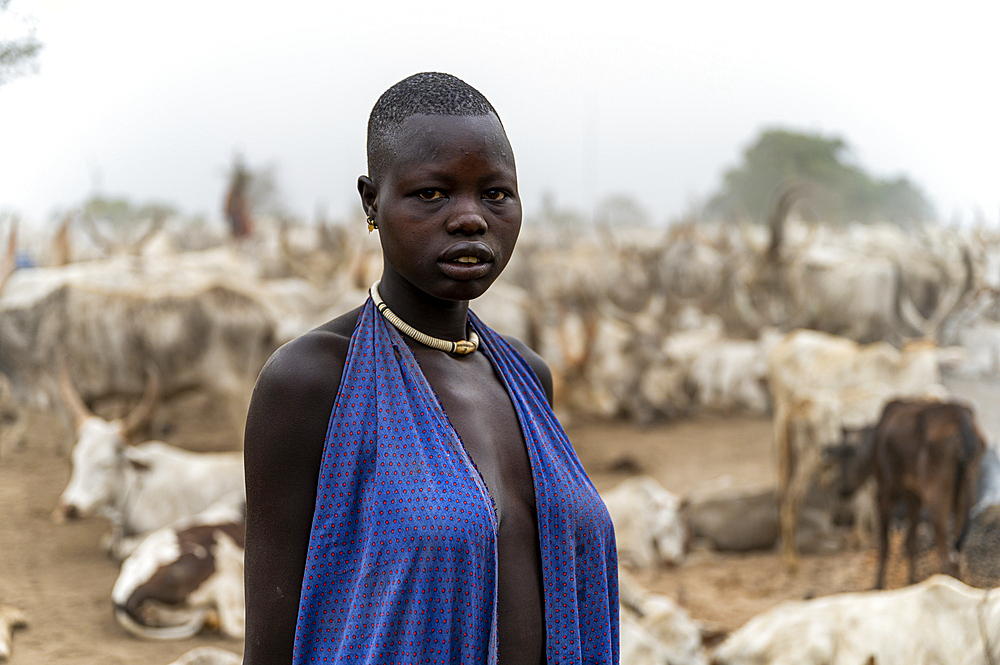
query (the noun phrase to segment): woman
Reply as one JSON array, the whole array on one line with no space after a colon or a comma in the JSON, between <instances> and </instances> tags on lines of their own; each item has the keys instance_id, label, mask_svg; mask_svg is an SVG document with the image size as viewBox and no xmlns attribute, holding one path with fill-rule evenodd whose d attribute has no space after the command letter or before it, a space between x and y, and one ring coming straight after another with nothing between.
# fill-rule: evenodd
<instances>
[{"instance_id":1,"label":"woman","mask_svg":"<svg viewBox=\"0 0 1000 665\"><path fill-rule=\"evenodd\" d=\"M453 76L426 72L408 78L384 92L371 113L368 131L369 175L358 178L359 192L371 229L378 229L385 267L366 304L290 342L275 353L259 377L248 417L245 452L248 503L246 559L247 633L245 663L473 663L618 662L617 564L611 520L551 410L551 374L542 360L519 340L498 336L468 311L468 301L482 295L507 265L518 235L522 216L512 151L496 111L480 93Z\"/></svg>"}]
</instances>

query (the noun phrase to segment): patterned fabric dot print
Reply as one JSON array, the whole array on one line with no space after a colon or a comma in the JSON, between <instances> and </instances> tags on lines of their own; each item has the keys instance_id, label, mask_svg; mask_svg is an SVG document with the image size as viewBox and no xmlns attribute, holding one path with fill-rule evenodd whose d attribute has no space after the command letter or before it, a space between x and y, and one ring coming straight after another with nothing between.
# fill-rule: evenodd
<instances>
[{"instance_id":1,"label":"patterned fabric dot print","mask_svg":"<svg viewBox=\"0 0 1000 665\"><path fill-rule=\"evenodd\" d=\"M408 346L368 299L354 331L340 387L328 426L297 621L293 660L298 665L323 663L476 664L500 662L497 650L497 522L488 490L439 404ZM535 374L518 353L470 312L469 321L481 338L480 350L488 357L511 396L527 444L535 488L542 565L547 663L619 663L617 562L613 528L606 509L551 410Z\"/></svg>"}]
</instances>

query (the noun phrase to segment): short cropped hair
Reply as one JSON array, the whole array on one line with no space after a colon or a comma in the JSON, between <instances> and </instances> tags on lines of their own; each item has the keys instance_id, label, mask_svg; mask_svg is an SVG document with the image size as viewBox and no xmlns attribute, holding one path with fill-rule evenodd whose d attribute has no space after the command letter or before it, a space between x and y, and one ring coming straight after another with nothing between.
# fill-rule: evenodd
<instances>
[{"instance_id":1,"label":"short cropped hair","mask_svg":"<svg viewBox=\"0 0 1000 665\"><path fill-rule=\"evenodd\" d=\"M369 175L377 182L384 172L392 143L396 138L403 122L409 117L416 114L462 116L483 116L493 114L499 122L499 115L487 99L477 90L457 77L445 73L426 72L413 75L397 83L384 92L373 107L369 118L367 134L367 155Z\"/></svg>"}]
</instances>

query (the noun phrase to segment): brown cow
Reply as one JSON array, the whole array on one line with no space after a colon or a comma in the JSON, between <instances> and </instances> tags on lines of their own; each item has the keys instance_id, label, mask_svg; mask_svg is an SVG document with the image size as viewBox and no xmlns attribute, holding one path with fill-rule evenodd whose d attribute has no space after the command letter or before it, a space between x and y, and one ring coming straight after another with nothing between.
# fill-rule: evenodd
<instances>
[{"instance_id":1,"label":"brown cow","mask_svg":"<svg viewBox=\"0 0 1000 665\"><path fill-rule=\"evenodd\" d=\"M895 504L902 499L907 505L909 521L906 542L909 565L909 583L916 582L917 529L922 506L927 509L933 526L942 572L958 576L956 548L964 529L976 488L978 468L985 444L969 407L956 403L919 400L897 401L887 404L874 431L874 473L877 485L879 521L879 560L875 589L884 588L887 557L889 524ZM954 539L949 539L949 519L954 516Z\"/></svg>"},{"instance_id":2,"label":"brown cow","mask_svg":"<svg viewBox=\"0 0 1000 665\"><path fill-rule=\"evenodd\" d=\"M244 637L243 554L245 527L242 495L235 493L224 498L198 515L157 531L147 537L124 563L112 593L116 620L129 632L145 639L168 640L186 639L194 636L217 616L218 626L225 635L239 639Z\"/></svg>"}]
</instances>

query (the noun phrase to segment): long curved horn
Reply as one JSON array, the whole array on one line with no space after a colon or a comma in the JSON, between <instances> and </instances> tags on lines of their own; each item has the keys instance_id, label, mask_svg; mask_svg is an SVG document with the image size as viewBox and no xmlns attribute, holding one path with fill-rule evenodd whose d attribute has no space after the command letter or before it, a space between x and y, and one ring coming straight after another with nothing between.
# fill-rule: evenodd
<instances>
[{"instance_id":1,"label":"long curved horn","mask_svg":"<svg viewBox=\"0 0 1000 665\"><path fill-rule=\"evenodd\" d=\"M898 334L905 339L914 335L926 336L926 321L906 289L902 266L894 260L895 286L895 301L894 305L897 321L911 329L907 331L897 330Z\"/></svg>"},{"instance_id":2,"label":"long curved horn","mask_svg":"<svg viewBox=\"0 0 1000 665\"><path fill-rule=\"evenodd\" d=\"M944 324L960 306L969 292L973 291L975 278L973 261L969 247L961 247L965 275L963 281L950 287L940 299L934 312L928 318L922 315L905 288L902 268L897 261L895 265L896 279L896 312L899 319L922 337L936 339Z\"/></svg>"},{"instance_id":3,"label":"long curved horn","mask_svg":"<svg viewBox=\"0 0 1000 665\"><path fill-rule=\"evenodd\" d=\"M304 268L302 257L296 257L291 248L288 237L290 222L287 218L283 217L279 219L278 230L278 242L279 255L285 267L294 276L304 280L309 281L311 276L308 270Z\"/></svg>"},{"instance_id":4,"label":"long curved horn","mask_svg":"<svg viewBox=\"0 0 1000 665\"><path fill-rule=\"evenodd\" d=\"M143 234L138 238L129 244L128 251L133 254L139 254L146 243L164 224L166 220L166 215L160 211L153 214L149 224Z\"/></svg>"},{"instance_id":5,"label":"long curved horn","mask_svg":"<svg viewBox=\"0 0 1000 665\"><path fill-rule=\"evenodd\" d=\"M755 308L743 282L738 277L734 276L731 283L731 289L732 303L735 311L744 324L748 326L751 330L758 332L766 326L768 322Z\"/></svg>"},{"instance_id":6,"label":"long curved horn","mask_svg":"<svg viewBox=\"0 0 1000 665\"><path fill-rule=\"evenodd\" d=\"M742 244L748 255L754 255L756 248L756 244L751 236L748 228L745 223L738 223L737 226Z\"/></svg>"},{"instance_id":7,"label":"long curved horn","mask_svg":"<svg viewBox=\"0 0 1000 665\"><path fill-rule=\"evenodd\" d=\"M75 213L71 211L66 213L62 222L52 240L51 247L51 260L53 265L58 266L63 266L70 263L71 250L69 232Z\"/></svg>"},{"instance_id":8,"label":"long curved horn","mask_svg":"<svg viewBox=\"0 0 1000 665\"><path fill-rule=\"evenodd\" d=\"M971 253L968 247L962 246L961 251L965 275L963 280L949 289L941 299L936 309L928 320L928 327L932 336L936 339L944 324L959 307L964 300L966 295L974 289L975 275L975 270Z\"/></svg>"},{"instance_id":9,"label":"long curved horn","mask_svg":"<svg viewBox=\"0 0 1000 665\"><path fill-rule=\"evenodd\" d=\"M124 437L130 439L149 421L158 400L160 383L158 370L151 363L146 370L148 378L142 399L123 419Z\"/></svg>"},{"instance_id":10,"label":"long curved horn","mask_svg":"<svg viewBox=\"0 0 1000 665\"><path fill-rule=\"evenodd\" d=\"M82 425L84 421L94 415L88 408L73 384L68 370L65 365L61 365L60 370L59 385L61 394L66 405L70 410L74 418L74 424L77 429Z\"/></svg>"},{"instance_id":11,"label":"long curved horn","mask_svg":"<svg viewBox=\"0 0 1000 665\"><path fill-rule=\"evenodd\" d=\"M82 211L80 217L85 231L95 244L102 248L106 252L113 255L118 249L118 245L99 230L94 221L90 212Z\"/></svg>"},{"instance_id":12,"label":"long curved horn","mask_svg":"<svg viewBox=\"0 0 1000 665\"><path fill-rule=\"evenodd\" d=\"M2 294L5 285L7 281L13 273L16 267L17 229L17 220L15 219L11 227L7 247L3 258L0 262L0 294Z\"/></svg>"},{"instance_id":13,"label":"long curved horn","mask_svg":"<svg viewBox=\"0 0 1000 665\"><path fill-rule=\"evenodd\" d=\"M764 258L772 264L780 260L781 246L784 240L786 221L792 208L804 194L804 182L797 180L786 180L776 188L768 214L767 223L771 233L769 244Z\"/></svg>"},{"instance_id":14,"label":"long curved horn","mask_svg":"<svg viewBox=\"0 0 1000 665\"><path fill-rule=\"evenodd\" d=\"M556 329L557 340L563 357L565 367L568 372L578 372L582 370L583 360L585 353L582 349L579 353L573 353L570 348L565 331L562 325L558 325Z\"/></svg>"}]
</instances>

